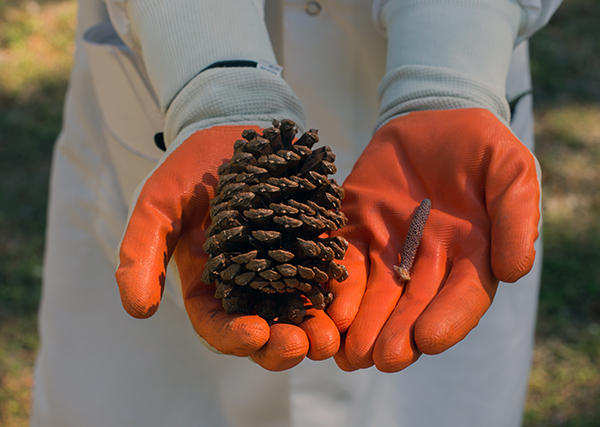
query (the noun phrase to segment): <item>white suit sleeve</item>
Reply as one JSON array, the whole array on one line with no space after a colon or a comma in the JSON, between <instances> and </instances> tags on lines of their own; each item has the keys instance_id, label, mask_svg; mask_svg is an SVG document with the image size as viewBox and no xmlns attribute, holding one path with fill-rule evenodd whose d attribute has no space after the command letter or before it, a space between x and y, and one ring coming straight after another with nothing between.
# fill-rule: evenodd
<instances>
[{"instance_id":1,"label":"white suit sleeve","mask_svg":"<svg viewBox=\"0 0 600 427\"><path fill-rule=\"evenodd\" d=\"M562 0L516 0L522 9L522 23L515 44L519 43L523 40L531 37L536 32L546 25L556 10L562 2ZM379 31L385 34L386 30L381 20L383 7L389 0L373 0L373 18Z\"/></svg>"},{"instance_id":2,"label":"white suit sleeve","mask_svg":"<svg viewBox=\"0 0 600 427\"><path fill-rule=\"evenodd\" d=\"M526 39L530 38L533 34L546 25L556 10L562 2L562 0L519 0L518 2L522 8L523 12L523 22L515 44L517 44Z\"/></svg>"},{"instance_id":3,"label":"white suit sleeve","mask_svg":"<svg viewBox=\"0 0 600 427\"><path fill-rule=\"evenodd\" d=\"M274 118L287 117L298 122L302 126L304 118L300 102L283 79L266 71L254 68L215 68L199 73L214 62L233 60L276 62L264 19L264 0L105 0L113 24L121 37L142 60L165 115L165 143L169 144L189 125L199 128L234 122L269 122Z\"/></svg>"},{"instance_id":4,"label":"white suit sleeve","mask_svg":"<svg viewBox=\"0 0 600 427\"><path fill-rule=\"evenodd\" d=\"M372 8L377 26L388 36L388 49L386 73L379 87L381 104L379 127L397 115L411 111L422 110L476 107L489 109L507 124L510 119L510 111L505 96L505 87L509 64L514 46L527 35L531 35L549 19L549 15L557 6L557 2L546 2L546 7L540 6L540 1L494 0L376 0Z\"/></svg>"}]
</instances>

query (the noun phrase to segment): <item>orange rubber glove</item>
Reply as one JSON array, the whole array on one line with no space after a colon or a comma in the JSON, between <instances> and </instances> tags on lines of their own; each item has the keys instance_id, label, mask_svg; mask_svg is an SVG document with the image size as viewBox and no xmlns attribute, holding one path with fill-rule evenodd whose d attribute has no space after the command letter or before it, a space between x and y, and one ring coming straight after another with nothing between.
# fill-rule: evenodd
<instances>
[{"instance_id":1,"label":"orange rubber glove","mask_svg":"<svg viewBox=\"0 0 600 427\"><path fill-rule=\"evenodd\" d=\"M349 279L342 283L333 282L330 288L336 297L327 311L342 332L347 331L343 345L336 357L339 366L346 371L374 365L383 372L397 372L415 362L422 353L433 354L441 353L461 340L472 330L492 303L499 281L513 282L529 272L535 259L534 243L538 236L540 191L534 155L491 113L483 108L413 112L390 121L377 132L344 184L346 194L342 208L348 218L348 226L340 233L351 243L344 262L349 272ZM399 264L402 247L414 211L424 198L431 199L432 207L408 282L401 284L392 266Z\"/></svg>"},{"instance_id":2,"label":"orange rubber glove","mask_svg":"<svg viewBox=\"0 0 600 427\"><path fill-rule=\"evenodd\" d=\"M124 309L135 318L148 318L157 311L163 291L167 264L173 255L179 273L186 310L197 333L212 347L222 353L250 357L266 369L278 371L293 367L306 357L319 360L333 356L339 348L340 338L335 323L322 311L309 309L305 321L298 326L285 324L270 325L263 319L255 315L227 314L223 311L221 300L214 297L215 285L204 285L200 280L207 258L202 246L205 241L205 231L210 223L209 202L214 195L218 180L217 169L233 155L233 144L249 126L220 126L199 131L193 134L165 158L163 163L149 176L139 194L120 247L120 265L116 273Z\"/></svg>"}]
</instances>

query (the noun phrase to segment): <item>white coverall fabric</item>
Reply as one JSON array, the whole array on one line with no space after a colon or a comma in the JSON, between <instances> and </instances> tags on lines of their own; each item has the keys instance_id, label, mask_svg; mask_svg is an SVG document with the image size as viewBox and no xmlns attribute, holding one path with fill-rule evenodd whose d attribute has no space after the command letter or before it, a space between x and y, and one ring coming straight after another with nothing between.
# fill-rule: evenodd
<instances>
[{"instance_id":1,"label":"white coverall fabric","mask_svg":"<svg viewBox=\"0 0 600 427\"><path fill-rule=\"evenodd\" d=\"M103 1L80 1L76 59L66 103L64 127L54 152L43 295L40 317L41 348L37 359L31 427L111 426L305 426L477 426L504 427L520 425L531 352L540 267L539 257L532 273L515 285L501 284L494 303L477 328L461 342L441 355L423 358L399 374L381 374L373 368L352 373L342 373L331 360L320 362L305 361L288 372L270 373L245 359L212 354L198 341L182 306L179 288L169 279L161 307L150 320L134 320L123 311L114 277L114 253L123 232L131 195L163 154L153 145L152 136L164 128L160 105L137 57L113 34ZM372 26L369 2L355 0L343 2L321 1L322 12L315 17L304 13L304 1L287 1L283 4L267 2L267 18L276 18L270 28L275 33L285 27L285 35L274 44L279 63L285 66L285 79L304 104L308 126L321 129L320 136L338 155L339 181L343 180L370 137L377 118L377 87L385 71L385 39ZM507 89L509 97L530 88L526 43L521 43L513 53ZM530 96L520 103L513 120L513 131L532 149L533 139ZM93 31L83 40L84 30L100 25Z\"/></svg>"},{"instance_id":2,"label":"white coverall fabric","mask_svg":"<svg viewBox=\"0 0 600 427\"><path fill-rule=\"evenodd\" d=\"M515 0L521 6L523 18L516 40L516 45L532 36L536 31L545 26L561 3L561 0L556 1L538 0ZM381 32L385 34L385 28L381 21L381 14L383 7L392 0L373 0L373 19ZM108 0L110 1L119 2L124 0ZM422 0L416 0L412 3L422 2ZM463 1L468 4L469 0Z\"/></svg>"}]
</instances>

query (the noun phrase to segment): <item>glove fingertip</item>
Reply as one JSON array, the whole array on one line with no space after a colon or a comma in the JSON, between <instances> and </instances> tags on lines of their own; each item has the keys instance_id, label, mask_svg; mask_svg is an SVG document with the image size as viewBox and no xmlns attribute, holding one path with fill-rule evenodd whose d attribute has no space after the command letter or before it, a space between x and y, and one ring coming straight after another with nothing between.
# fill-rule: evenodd
<instances>
[{"instance_id":1,"label":"glove fingertip","mask_svg":"<svg viewBox=\"0 0 600 427\"><path fill-rule=\"evenodd\" d=\"M356 337L352 334L347 337L346 356L350 364L360 369L365 369L374 365L373 356L373 343L368 339L365 340L361 335ZM370 338L370 335L366 336Z\"/></svg>"},{"instance_id":2,"label":"glove fingertip","mask_svg":"<svg viewBox=\"0 0 600 427\"><path fill-rule=\"evenodd\" d=\"M405 369L417 361L421 354L421 352L416 352L411 354L410 357L405 357L408 355L401 355L404 357L396 357L388 359L384 359L376 360L375 364L377 369L381 372L388 373L394 373L399 372Z\"/></svg>"},{"instance_id":3,"label":"glove fingertip","mask_svg":"<svg viewBox=\"0 0 600 427\"><path fill-rule=\"evenodd\" d=\"M115 275L117 283L119 287L122 304L126 312L134 318L143 319L149 318L155 314L159 307L164 287L164 281L159 283L158 286L148 287L142 287L137 284L137 280L131 280L131 275L129 270L125 268L119 268Z\"/></svg>"},{"instance_id":4,"label":"glove fingertip","mask_svg":"<svg viewBox=\"0 0 600 427\"><path fill-rule=\"evenodd\" d=\"M291 325L283 324L276 324L271 326L271 331L269 340L263 347L251 355L251 359L258 363L262 367L267 370L276 372L290 369L300 363L307 355L310 346L309 341L305 333L299 328Z\"/></svg>"},{"instance_id":5,"label":"glove fingertip","mask_svg":"<svg viewBox=\"0 0 600 427\"><path fill-rule=\"evenodd\" d=\"M138 319L146 319L151 317L158 311L159 303L153 305L149 305L143 302L139 302L137 301L133 302L130 300L122 300L123 306L126 312L131 316Z\"/></svg>"},{"instance_id":6,"label":"glove fingertip","mask_svg":"<svg viewBox=\"0 0 600 427\"><path fill-rule=\"evenodd\" d=\"M344 344L342 343L337 353L333 356L335 362L339 368L343 371L347 372L351 372L355 371L359 369L351 364L346 356Z\"/></svg>"},{"instance_id":7,"label":"glove fingertip","mask_svg":"<svg viewBox=\"0 0 600 427\"><path fill-rule=\"evenodd\" d=\"M481 318L487 309L491 305L491 301L482 296L480 299L465 296L465 300L471 301L461 306L460 302L456 301L452 304L448 304L449 301L438 305L432 309L428 309L417 321L415 328L414 339L418 350L427 355L437 355L449 349L461 341L478 325ZM450 307L456 307L453 313Z\"/></svg>"},{"instance_id":8,"label":"glove fingertip","mask_svg":"<svg viewBox=\"0 0 600 427\"><path fill-rule=\"evenodd\" d=\"M312 360L324 360L330 358L339 350L340 344L340 334L335 324L326 314L319 310L309 310L310 315L299 326L306 334L310 343L310 348L306 356Z\"/></svg>"},{"instance_id":9,"label":"glove fingertip","mask_svg":"<svg viewBox=\"0 0 600 427\"><path fill-rule=\"evenodd\" d=\"M415 329L415 342L418 349L421 352L428 355L435 355L443 352L452 346L463 338L462 334L457 336L446 328L441 327L428 319L419 319Z\"/></svg>"},{"instance_id":10,"label":"glove fingertip","mask_svg":"<svg viewBox=\"0 0 600 427\"><path fill-rule=\"evenodd\" d=\"M358 311L358 306L354 307L355 306L350 307L338 305L334 305L335 300L327 309L327 313L335 324L340 333L346 332L352 323Z\"/></svg>"},{"instance_id":11,"label":"glove fingertip","mask_svg":"<svg viewBox=\"0 0 600 427\"><path fill-rule=\"evenodd\" d=\"M214 327L204 333L206 339L211 345L224 354L229 354L241 357L245 357L249 356L266 345L270 337L270 329L268 323L263 319L257 316L248 316L240 315L231 320L223 319L223 324L219 327Z\"/></svg>"},{"instance_id":12,"label":"glove fingertip","mask_svg":"<svg viewBox=\"0 0 600 427\"><path fill-rule=\"evenodd\" d=\"M536 254L534 250L525 256L516 257L502 257L499 261L496 257L492 257L492 270L494 275L501 281L507 283L513 283L515 282L530 272L533 267Z\"/></svg>"},{"instance_id":13,"label":"glove fingertip","mask_svg":"<svg viewBox=\"0 0 600 427\"><path fill-rule=\"evenodd\" d=\"M477 326L481 318L489 308L493 300L497 287L498 282L493 280L482 284L471 275L465 275L469 270L464 270L450 277L444 288L416 321L414 333L414 340L419 351L426 354L431 355L442 353L462 340ZM463 263L463 267L469 264Z\"/></svg>"},{"instance_id":14,"label":"glove fingertip","mask_svg":"<svg viewBox=\"0 0 600 427\"><path fill-rule=\"evenodd\" d=\"M536 228L533 232L511 233L501 233L501 229L494 233L492 242L491 259L492 272L497 279L506 283L513 283L530 272L533 267L536 255L536 251L534 245L539 235Z\"/></svg>"},{"instance_id":15,"label":"glove fingertip","mask_svg":"<svg viewBox=\"0 0 600 427\"><path fill-rule=\"evenodd\" d=\"M341 356L337 354L333 357L337 365L342 371L349 372L353 372L358 370L360 368L357 368L351 365L347 358Z\"/></svg>"},{"instance_id":16,"label":"glove fingertip","mask_svg":"<svg viewBox=\"0 0 600 427\"><path fill-rule=\"evenodd\" d=\"M421 354L412 340L412 336L401 332L395 334L391 334L384 330L379 336L374 349L373 355L373 359L378 370L382 372L391 373L398 372L406 368L417 361Z\"/></svg>"},{"instance_id":17,"label":"glove fingertip","mask_svg":"<svg viewBox=\"0 0 600 427\"><path fill-rule=\"evenodd\" d=\"M491 239L491 256L492 272L497 279L504 282L513 283L525 275L532 269L536 255L535 244L539 236L541 225L540 200L540 193L537 175L534 166L525 169L520 179L516 179L510 188L503 196L498 198L494 203L490 203L490 216L492 220Z\"/></svg>"}]
</instances>

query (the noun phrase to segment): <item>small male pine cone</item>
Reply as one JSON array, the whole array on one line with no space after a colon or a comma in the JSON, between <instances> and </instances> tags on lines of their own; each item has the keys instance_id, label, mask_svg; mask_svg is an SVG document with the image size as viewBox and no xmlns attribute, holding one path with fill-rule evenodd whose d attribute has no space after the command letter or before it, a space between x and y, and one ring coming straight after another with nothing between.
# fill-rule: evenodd
<instances>
[{"instance_id":1,"label":"small male pine cone","mask_svg":"<svg viewBox=\"0 0 600 427\"><path fill-rule=\"evenodd\" d=\"M344 281L348 275L345 267L335 262L344 258L348 243L342 237L323 237L324 233L345 227L347 219L340 209L345 190L326 175L336 173L335 156L327 145L311 150L319 140L316 130L309 130L294 142L297 131L292 120L273 121L273 127L265 129L261 135L253 130L242 131L242 138L234 143L234 154L230 162L222 165L218 170L219 178L215 198L209 203L212 222L207 231L204 249L209 256L202 278L205 284L216 283L215 297L220 298L227 313L240 312L258 315L266 319L298 324L302 321L306 313L301 295L306 296L315 309L324 309L334 297L327 289L328 280Z\"/></svg>"}]
</instances>

